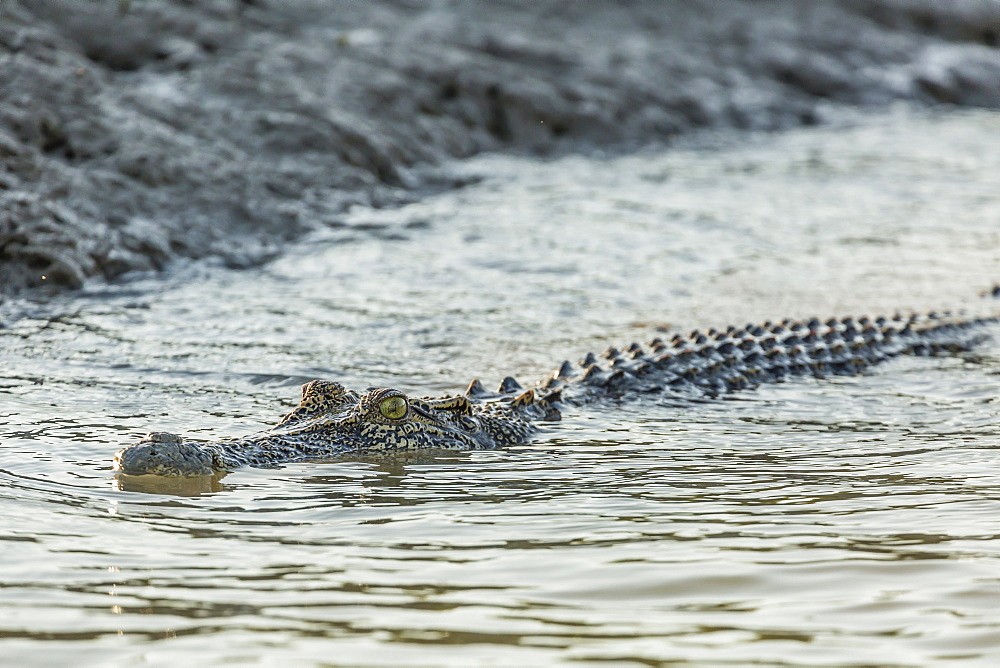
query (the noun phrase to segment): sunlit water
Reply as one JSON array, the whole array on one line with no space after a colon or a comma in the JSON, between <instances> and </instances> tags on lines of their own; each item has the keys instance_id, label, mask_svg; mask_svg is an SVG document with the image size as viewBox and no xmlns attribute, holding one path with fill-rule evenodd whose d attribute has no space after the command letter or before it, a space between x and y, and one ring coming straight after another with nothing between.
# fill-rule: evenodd
<instances>
[{"instance_id":1,"label":"sunlit water","mask_svg":"<svg viewBox=\"0 0 1000 668\"><path fill-rule=\"evenodd\" d=\"M647 399L575 409L529 444L507 450L295 464L268 470L247 469L185 487L117 481L110 468L113 451L153 429L208 439L266 428L294 403L299 383L325 376L358 388L384 384L422 395L459 391L474 375L493 383L511 373L530 383L568 357L651 337L664 328L735 324L779 317L949 308L994 309L976 294L1000 278L1000 115L980 112L923 117L905 114L776 136L704 137L664 152L615 159L569 158L546 163L494 157L459 167L482 181L395 211L362 210L261 269L234 272L203 262L40 304L7 304L0 336L0 501L0 663L41 665L234 663L423 665L654 664L665 661L826 665L998 665L1000 650L1000 344L992 342L965 358L899 359L864 377L792 382L680 408Z\"/></svg>"}]
</instances>

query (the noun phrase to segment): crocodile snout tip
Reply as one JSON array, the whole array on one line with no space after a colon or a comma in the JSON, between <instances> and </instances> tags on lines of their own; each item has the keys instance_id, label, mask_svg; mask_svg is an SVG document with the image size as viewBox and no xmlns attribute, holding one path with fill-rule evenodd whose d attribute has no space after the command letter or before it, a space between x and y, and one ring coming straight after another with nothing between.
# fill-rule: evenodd
<instances>
[{"instance_id":1,"label":"crocodile snout tip","mask_svg":"<svg viewBox=\"0 0 1000 668\"><path fill-rule=\"evenodd\" d=\"M212 456L197 444L184 441L180 436L166 432L151 432L137 442L118 451L115 455L113 468L116 472L128 475L192 476L213 474Z\"/></svg>"}]
</instances>

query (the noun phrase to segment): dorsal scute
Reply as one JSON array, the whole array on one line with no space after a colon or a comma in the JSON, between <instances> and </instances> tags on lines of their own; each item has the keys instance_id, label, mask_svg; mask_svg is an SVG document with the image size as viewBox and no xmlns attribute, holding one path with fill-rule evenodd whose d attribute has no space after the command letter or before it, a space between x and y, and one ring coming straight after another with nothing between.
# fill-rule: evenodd
<instances>
[{"instance_id":1,"label":"dorsal scute","mask_svg":"<svg viewBox=\"0 0 1000 668\"><path fill-rule=\"evenodd\" d=\"M533 390L529 389L511 400L511 406L515 408L521 408L532 405L535 401L535 394Z\"/></svg>"},{"instance_id":2,"label":"dorsal scute","mask_svg":"<svg viewBox=\"0 0 1000 668\"><path fill-rule=\"evenodd\" d=\"M569 378L576 374L572 364L568 361L563 361L559 368L554 372L553 377L555 378L564 379Z\"/></svg>"},{"instance_id":3,"label":"dorsal scute","mask_svg":"<svg viewBox=\"0 0 1000 668\"><path fill-rule=\"evenodd\" d=\"M544 380L540 385L543 389L547 389L554 390L566 386L566 381L557 377L553 376Z\"/></svg>"},{"instance_id":4,"label":"dorsal scute","mask_svg":"<svg viewBox=\"0 0 1000 668\"><path fill-rule=\"evenodd\" d=\"M539 399L534 390L530 389L510 400L509 408L522 417L539 421L560 421L561 413L557 405L562 395L558 392L551 392Z\"/></svg>"},{"instance_id":5,"label":"dorsal scute","mask_svg":"<svg viewBox=\"0 0 1000 668\"><path fill-rule=\"evenodd\" d=\"M517 380L510 376L506 376L500 383L496 392L503 394L509 394L517 392L523 389L523 387Z\"/></svg>"},{"instance_id":6,"label":"dorsal scute","mask_svg":"<svg viewBox=\"0 0 1000 668\"><path fill-rule=\"evenodd\" d=\"M596 364L592 364L587 367L585 372L581 380L584 384L592 385L596 384L601 376L602 372L601 368Z\"/></svg>"},{"instance_id":7,"label":"dorsal scute","mask_svg":"<svg viewBox=\"0 0 1000 668\"><path fill-rule=\"evenodd\" d=\"M488 395L490 394L485 388L482 383L478 378L474 378L469 384L464 394L470 397L476 398Z\"/></svg>"}]
</instances>

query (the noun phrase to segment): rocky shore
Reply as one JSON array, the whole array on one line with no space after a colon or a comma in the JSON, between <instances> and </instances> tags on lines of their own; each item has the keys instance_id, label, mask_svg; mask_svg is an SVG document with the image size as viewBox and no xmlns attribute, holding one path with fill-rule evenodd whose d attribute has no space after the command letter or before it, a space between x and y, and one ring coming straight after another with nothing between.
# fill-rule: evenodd
<instances>
[{"instance_id":1,"label":"rocky shore","mask_svg":"<svg viewBox=\"0 0 1000 668\"><path fill-rule=\"evenodd\" d=\"M994 0L743 0L554 0L547 2L505 0L334 2L322 0L0 0L0 297L39 287L74 288L90 277L113 279L132 270L157 270L176 257L217 256L234 267L256 263L278 251L283 243L319 227L341 225L342 212L352 204L384 206L457 184L439 164L491 150L543 154L638 147L702 127L772 129L822 122L829 112L843 106L875 109L897 102L1000 107L1000 1Z\"/></svg>"}]
</instances>

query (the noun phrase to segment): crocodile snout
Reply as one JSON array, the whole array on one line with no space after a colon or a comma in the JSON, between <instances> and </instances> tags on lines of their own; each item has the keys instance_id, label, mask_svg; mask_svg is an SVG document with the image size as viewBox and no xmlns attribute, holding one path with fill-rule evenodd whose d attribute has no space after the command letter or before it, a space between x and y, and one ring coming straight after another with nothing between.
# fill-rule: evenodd
<instances>
[{"instance_id":1,"label":"crocodile snout","mask_svg":"<svg viewBox=\"0 0 1000 668\"><path fill-rule=\"evenodd\" d=\"M212 456L197 444L185 441L178 435L165 432L152 432L136 443L116 452L113 469L123 474L134 475L185 476L209 475L213 473Z\"/></svg>"}]
</instances>

